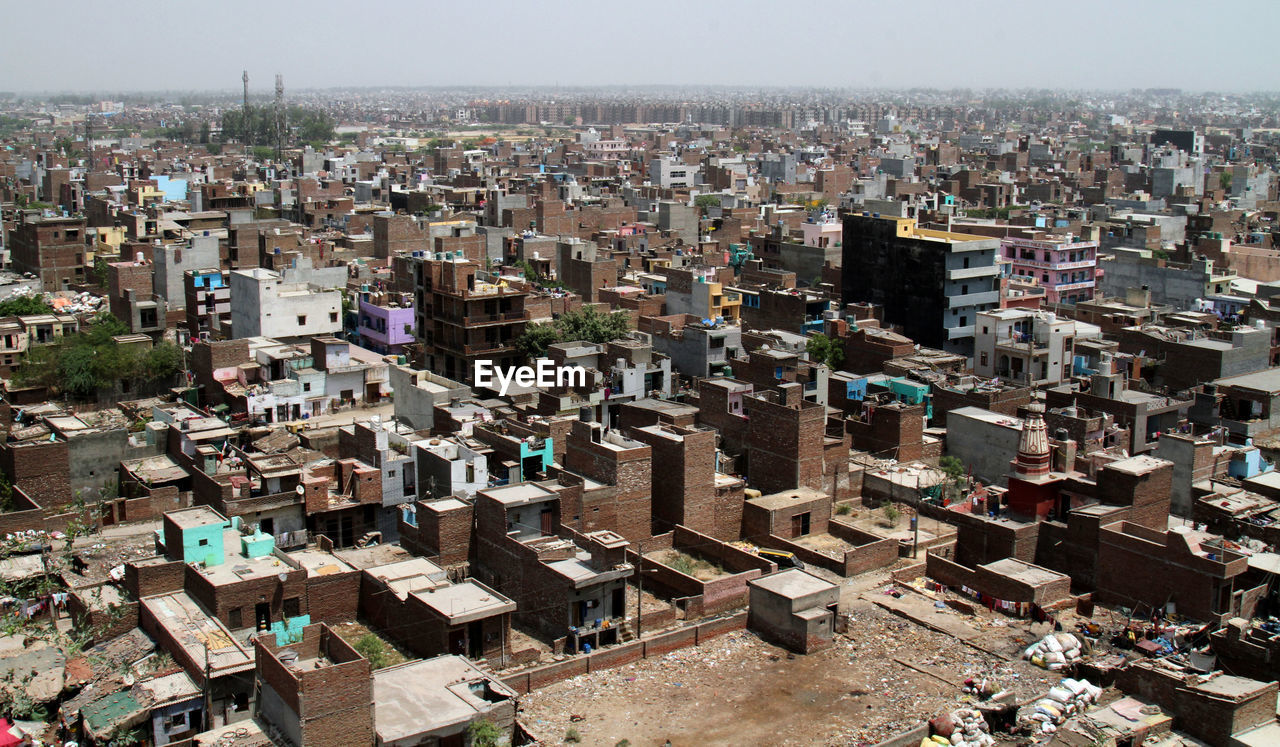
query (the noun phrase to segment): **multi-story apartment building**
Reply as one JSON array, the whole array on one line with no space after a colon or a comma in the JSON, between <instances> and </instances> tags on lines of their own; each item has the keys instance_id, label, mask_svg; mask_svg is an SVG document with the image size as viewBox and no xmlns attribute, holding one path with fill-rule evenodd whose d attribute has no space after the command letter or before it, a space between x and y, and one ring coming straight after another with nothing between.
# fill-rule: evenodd
<instances>
[{"instance_id":1,"label":"multi-story apartment building","mask_svg":"<svg viewBox=\"0 0 1280 747\"><path fill-rule=\"evenodd\" d=\"M1051 304L1062 303L1070 304L1091 300L1094 296L1098 243L1091 240L1082 240L1069 235L1063 237L1043 237L1036 239L1010 237L1001 240L1001 255L1011 265L1011 275L1035 279L1045 291L1045 301Z\"/></svg>"},{"instance_id":2,"label":"multi-story apartment building","mask_svg":"<svg viewBox=\"0 0 1280 747\"><path fill-rule=\"evenodd\" d=\"M883 305L886 323L901 326L904 333L920 344L970 356L973 350L974 326L978 313L999 307L999 271L996 260L1000 239L921 228L913 218L883 217L867 213L845 216L842 252L842 302L870 302Z\"/></svg>"},{"instance_id":3,"label":"multi-story apartment building","mask_svg":"<svg viewBox=\"0 0 1280 747\"><path fill-rule=\"evenodd\" d=\"M1077 322L1050 313L1025 309L999 309L977 314L974 357L974 373L982 377L994 377L1026 385L1057 385L1071 378Z\"/></svg>"},{"instance_id":4,"label":"multi-story apartment building","mask_svg":"<svg viewBox=\"0 0 1280 747\"><path fill-rule=\"evenodd\" d=\"M414 286L414 308L417 320L417 335L423 346L424 367L456 381L472 382L475 362L480 359L491 360L499 367L517 365L522 357L515 347L515 341L523 333L529 317L524 305L533 287L519 280L492 278L485 280L478 263L454 254L418 252L409 262Z\"/></svg>"},{"instance_id":5,"label":"multi-story apartment building","mask_svg":"<svg viewBox=\"0 0 1280 747\"><path fill-rule=\"evenodd\" d=\"M57 291L85 281L87 268L90 264L92 245L86 243L86 218L48 217L20 212L17 225L10 231L10 257L13 270L20 273L32 273L40 278L46 291Z\"/></svg>"},{"instance_id":6,"label":"multi-story apartment building","mask_svg":"<svg viewBox=\"0 0 1280 747\"><path fill-rule=\"evenodd\" d=\"M392 293L361 291L359 296L357 330L361 346L382 354L402 354L406 346L414 342L415 318L412 295L407 293Z\"/></svg>"},{"instance_id":7,"label":"multi-story apartment building","mask_svg":"<svg viewBox=\"0 0 1280 747\"><path fill-rule=\"evenodd\" d=\"M734 325L739 320L743 297L739 293L725 290L722 283L716 281L716 270L710 267L694 267L689 269L671 270L667 273L666 305L668 314L689 314L699 318L727 322Z\"/></svg>"},{"instance_id":8,"label":"multi-story apartment building","mask_svg":"<svg viewBox=\"0 0 1280 747\"><path fill-rule=\"evenodd\" d=\"M183 285L187 326L191 339L220 339L230 332L231 318L231 291L226 274L217 269L189 270L183 273Z\"/></svg>"},{"instance_id":9,"label":"multi-story apartment building","mask_svg":"<svg viewBox=\"0 0 1280 747\"><path fill-rule=\"evenodd\" d=\"M288 339L340 333L342 329L341 310L341 290L325 290L316 284L305 282L286 282L280 273L259 268L232 271L230 275L232 331L233 338L261 336Z\"/></svg>"}]
</instances>

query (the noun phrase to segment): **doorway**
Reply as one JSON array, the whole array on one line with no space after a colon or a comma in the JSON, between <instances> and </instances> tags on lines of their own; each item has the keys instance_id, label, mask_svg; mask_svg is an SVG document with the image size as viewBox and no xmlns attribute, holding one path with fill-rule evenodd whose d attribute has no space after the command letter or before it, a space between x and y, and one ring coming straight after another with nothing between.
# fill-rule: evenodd
<instances>
[{"instance_id":1,"label":"doorway","mask_svg":"<svg viewBox=\"0 0 1280 747\"><path fill-rule=\"evenodd\" d=\"M258 631L264 631L270 628L271 621L270 604L267 602L260 602L255 605L255 626Z\"/></svg>"}]
</instances>

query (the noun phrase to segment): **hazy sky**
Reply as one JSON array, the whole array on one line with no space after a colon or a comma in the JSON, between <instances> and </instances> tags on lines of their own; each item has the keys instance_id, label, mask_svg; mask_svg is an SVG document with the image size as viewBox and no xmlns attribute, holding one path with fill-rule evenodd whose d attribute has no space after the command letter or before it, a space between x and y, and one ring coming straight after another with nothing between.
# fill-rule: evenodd
<instances>
[{"instance_id":1,"label":"hazy sky","mask_svg":"<svg viewBox=\"0 0 1280 747\"><path fill-rule=\"evenodd\" d=\"M267 93L278 71L291 88L346 86L698 84L865 87L1007 87L1092 88L1171 87L1236 91L1280 89L1280 57L1263 34L1280 20L1278 0L1020 0L880 1L696 0L688 1L471 0L467 2L311 0L226 0L7 2L0 6L0 90L238 90L242 68L249 68L252 90Z\"/></svg>"}]
</instances>

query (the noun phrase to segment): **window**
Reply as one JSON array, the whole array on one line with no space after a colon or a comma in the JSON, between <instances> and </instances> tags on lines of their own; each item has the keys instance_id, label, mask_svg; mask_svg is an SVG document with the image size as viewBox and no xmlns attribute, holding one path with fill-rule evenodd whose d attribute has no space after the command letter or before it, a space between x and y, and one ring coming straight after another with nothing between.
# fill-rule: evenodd
<instances>
[{"instance_id":1,"label":"window","mask_svg":"<svg viewBox=\"0 0 1280 747\"><path fill-rule=\"evenodd\" d=\"M237 629L243 627L242 610L239 608L234 608L229 611L228 616L228 626L232 629Z\"/></svg>"},{"instance_id":2,"label":"window","mask_svg":"<svg viewBox=\"0 0 1280 747\"><path fill-rule=\"evenodd\" d=\"M283 599L283 613L285 617L296 617L300 615L300 599L297 597Z\"/></svg>"},{"instance_id":3,"label":"window","mask_svg":"<svg viewBox=\"0 0 1280 747\"><path fill-rule=\"evenodd\" d=\"M338 320L338 312L330 312L329 317L329 321L332 323L336 323Z\"/></svg>"},{"instance_id":4,"label":"window","mask_svg":"<svg viewBox=\"0 0 1280 747\"><path fill-rule=\"evenodd\" d=\"M164 724L165 732L173 732L186 730L187 722L188 712L181 712L166 717Z\"/></svg>"},{"instance_id":5,"label":"window","mask_svg":"<svg viewBox=\"0 0 1280 747\"><path fill-rule=\"evenodd\" d=\"M982 352L980 356L980 365L985 366L989 365L988 352Z\"/></svg>"},{"instance_id":6,"label":"window","mask_svg":"<svg viewBox=\"0 0 1280 747\"><path fill-rule=\"evenodd\" d=\"M969 257L965 257L964 259L963 257L963 268L968 269L970 266L970 259Z\"/></svg>"},{"instance_id":7,"label":"window","mask_svg":"<svg viewBox=\"0 0 1280 747\"><path fill-rule=\"evenodd\" d=\"M302 390L305 392L310 392L311 390L311 384L308 382L304 382L302 386Z\"/></svg>"},{"instance_id":8,"label":"window","mask_svg":"<svg viewBox=\"0 0 1280 747\"><path fill-rule=\"evenodd\" d=\"M206 538L202 538L198 540L198 546L204 547L209 545L209 540Z\"/></svg>"},{"instance_id":9,"label":"window","mask_svg":"<svg viewBox=\"0 0 1280 747\"><path fill-rule=\"evenodd\" d=\"M303 326L307 324L307 319L306 315L297 315L297 323L299 326Z\"/></svg>"},{"instance_id":10,"label":"window","mask_svg":"<svg viewBox=\"0 0 1280 747\"><path fill-rule=\"evenodd\" d=\"M968 293L968 288L967 284L961 286L961 295L967 295Z\"/></svg>"},{"instance_id":11,"label":"window","mask_svg":"<svg viewBox=\"0 0 1280 747\"><path fill-rule=\"evenodd\" d=\"M985 335L989 333L989 328L985 324L982 328L982 335L983 333Z\"/></svg>"},{"instance_id":12,"label":"window","mask_svg":"<svg viewBox=\"0 0 1280 747\"><path fill-rule=\"evenodd\" d=\"M962 327L968 326L967 323L967 315L961 315L959 321L959 326Z\"/></svg>"}]
</instances>

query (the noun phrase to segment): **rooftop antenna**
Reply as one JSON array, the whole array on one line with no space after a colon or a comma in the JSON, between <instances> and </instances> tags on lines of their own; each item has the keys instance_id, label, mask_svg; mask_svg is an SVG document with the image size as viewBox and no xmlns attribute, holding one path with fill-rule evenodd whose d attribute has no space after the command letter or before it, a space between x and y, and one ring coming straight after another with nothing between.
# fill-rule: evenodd
<instances>
[{"instance_id":1,"label":"rooftop antenna","mask_svg":"<svg viewBox=\"0 0 1280 747\"><path fill-rule=\"evenodd\" d=\"M244 70L242 74L243 89L242 108L242 126L241 139L246 149L250 148L251 130L249 117L248 88L249 76L247 70Z\"/></svg>"},{"instance_id":2,"label":"rooftop antenna","mask_svg":"<svg viewBox=\"0 0 1280 747\"><path fill-rule=\"evenodd\" d=\"M274 106L276 137L276 160L280 161L282 157L282 150L284 134L286 127L286 115L284 107L284 87L282 74L277 73L275 84L275 102Z\"/></svg>"}]
</instances>

